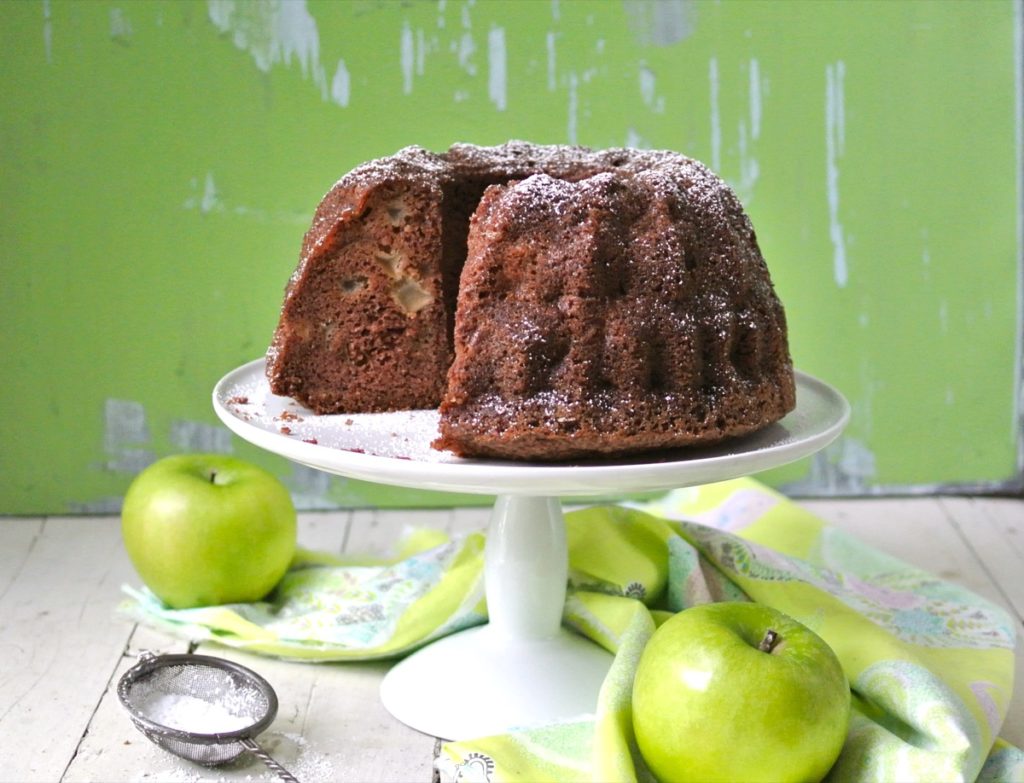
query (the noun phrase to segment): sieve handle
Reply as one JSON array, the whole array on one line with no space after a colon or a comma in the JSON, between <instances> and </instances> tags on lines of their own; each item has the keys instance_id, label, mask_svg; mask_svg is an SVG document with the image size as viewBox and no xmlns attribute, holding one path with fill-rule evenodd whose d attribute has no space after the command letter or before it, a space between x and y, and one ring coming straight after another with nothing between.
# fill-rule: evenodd
<instances>
[{"instance_id":1,"label":"sieve handle","mask_svg":"<svg viewBox=\"0 0 1024 783\"><path fill-rule=\"evenodd\" d=\"M258 744L256 741L250 738L240 740L240 743L250 752L257 757L285 783L299 783L299 781Z\"/></svg>"}]
</instances>

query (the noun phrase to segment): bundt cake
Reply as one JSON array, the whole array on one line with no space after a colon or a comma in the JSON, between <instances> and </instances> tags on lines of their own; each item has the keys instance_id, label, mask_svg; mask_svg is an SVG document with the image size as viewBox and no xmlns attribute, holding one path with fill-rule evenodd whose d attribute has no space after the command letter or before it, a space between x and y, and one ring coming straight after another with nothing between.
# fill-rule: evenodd
<instances>
[{"instance_id":1,"label":"bundt cake","mask_svg":"<svg viewBox=\"0 0 1024 783\"><path fill-rule=\"evenodd\" d=\"M414 147L358 167L337 182L318 207L287 289L277 329L267 355L267 375L273 392L291 397L320 415L440 407L440 436L434 446L465 456L557 460L616 455L713 442L759 429L781 418L796 405L784 310L775 294L751 224L732 191L702 164L676 153L616 149L603 151L513 142L493 149L461 144L440 155Z\"/></svg>"}]
</instances>

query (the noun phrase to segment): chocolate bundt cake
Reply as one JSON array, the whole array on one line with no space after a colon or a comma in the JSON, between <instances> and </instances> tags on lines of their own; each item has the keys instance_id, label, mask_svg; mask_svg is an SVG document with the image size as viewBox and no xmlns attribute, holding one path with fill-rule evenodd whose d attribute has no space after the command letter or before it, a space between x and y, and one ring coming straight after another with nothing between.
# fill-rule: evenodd
<instances>
[{"instance_id":1,"label":"chocolate bundt cake","mask_svg":"<svg viewBox=\"0 0 1024 783\"><path fill-rule=\"evenodd\" d=\"M616 455L711 442L763 428L795 407L795 391L783 309L775 294L751 224L731 190L702 164L676 153L511 144L491 149L458 144L440 156L415 147L359 167L341 179L321 201L305 239L299 266L291 277L266 366L271 389L320 413L363 412L440 407L440 436L434 446L466 456L551 460Z\"/></svg>"}]
</instances>

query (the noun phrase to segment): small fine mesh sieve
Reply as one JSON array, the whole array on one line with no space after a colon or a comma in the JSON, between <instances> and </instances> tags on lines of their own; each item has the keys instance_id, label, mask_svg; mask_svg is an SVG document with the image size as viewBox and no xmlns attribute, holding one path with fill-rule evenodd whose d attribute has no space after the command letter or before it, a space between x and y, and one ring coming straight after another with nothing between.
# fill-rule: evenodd
<instances>
[{"instance_id":1,"label":"small fine mesh sieve","mask_svg":"<svg viewBox=\"0 0 1024 783\"><path fill-rule=\"evenodd\" d=\"M276 694L268 682L250 669L230 661L210 656L189 654L156 655L144 651L136 664L123 675L118 684L118 695L136 727L161 748L187 760L210 766L227 763L248 750L258 757L286 783L299 782L257 744L254 738L268 728L276 716L278 705Z\"/></svg>"}]
</instances>

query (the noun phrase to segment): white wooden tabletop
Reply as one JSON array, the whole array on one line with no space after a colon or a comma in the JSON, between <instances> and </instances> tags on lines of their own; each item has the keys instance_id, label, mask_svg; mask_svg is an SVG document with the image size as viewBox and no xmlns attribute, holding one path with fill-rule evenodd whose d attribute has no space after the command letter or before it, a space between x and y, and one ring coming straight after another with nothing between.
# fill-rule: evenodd
<instances>
[{"instance_id":1,"label":"white wooden tabletop","mask_svg":"<svg viewBox=\"0 0 1024 783\"><path fill-rule=\"evenodd\" d=\"M118 517L0 518L0 781L273 781L271 773L248 755L228 767L208 769L182 761L157 748L135 730L117 700L113 687L141 649L184 653L190 645L128 621L114 613L124 584L140 584L123 551ZM438 742L398 723L382 708L376 691L388 664L307 664L275 661L204 644L198 649L243 662L269 679L281 700L277 718L260 742L302 781L430 781ZM925 498L804 501L804 506L871 545L968 588L1008 609L1020 628L1024 612L1024 500L930 497ZM300 543L307 548L365 554L386 552L405 525L434 526L454 532L484 527L489 509L475 508L437 511L341 512L300 514ZM1019 679L1002 736L1024 748L1024 688ZM1024 649L1018 641L1016 656L1018 674L1022 669Z\"/></svg>"}]
</instances>

